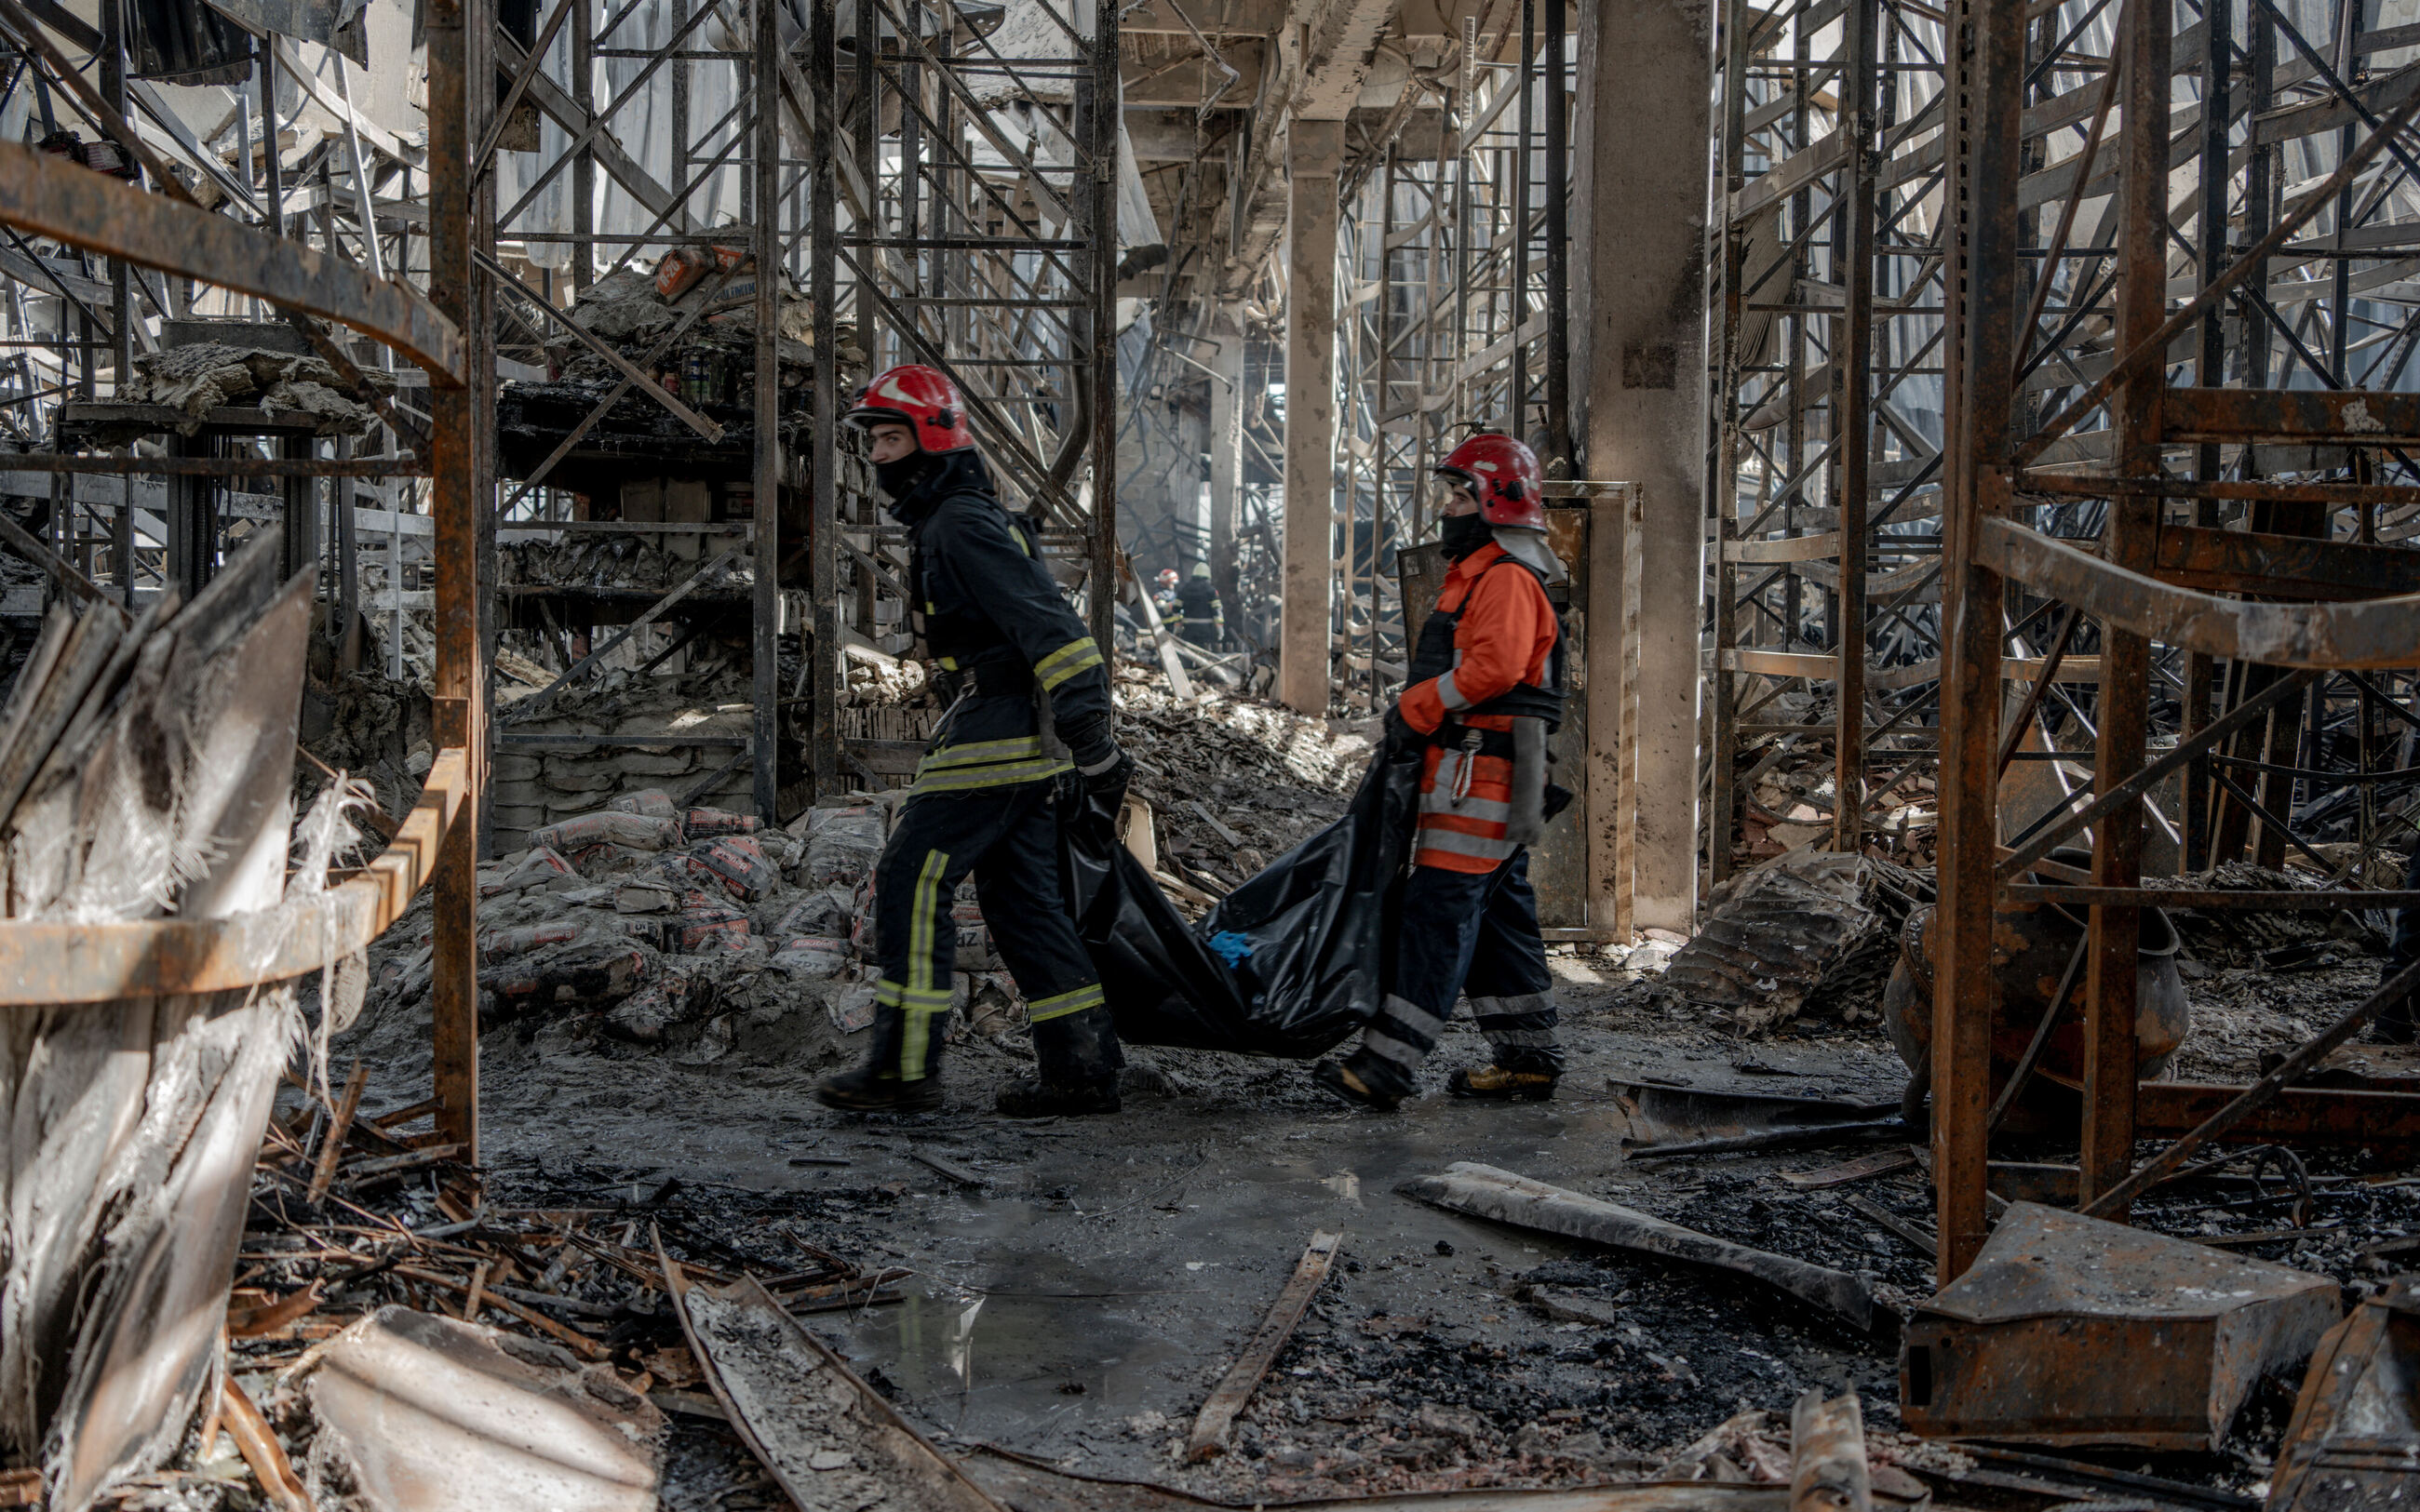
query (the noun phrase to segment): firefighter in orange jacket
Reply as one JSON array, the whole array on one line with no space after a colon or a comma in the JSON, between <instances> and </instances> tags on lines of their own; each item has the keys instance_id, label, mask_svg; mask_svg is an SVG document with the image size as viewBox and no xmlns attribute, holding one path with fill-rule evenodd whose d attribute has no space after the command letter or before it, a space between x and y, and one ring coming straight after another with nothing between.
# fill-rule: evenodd
<instances>
[{"instance_id":1,"label":"firefighter in orange jacket","mask_svg":"<svg viewBox=\"0 0 2420 1512\"><path fill-rule=\"evenodd\" d=\"M1394 975L1389 991L1353 1055L1313 1068L1318 1082L1351 1102L1385 1109L1414 1091L1416 1071L1465 992L1492 1055L1488 1065L1454 1072L1448 1088L1456 1097L1548 1099L1561 1072L1558 1020L1526 856L1549 816L1545 742L1563 706L1559 623L1545 590L1567 575L1547 546L1538 463L1528 447L1507 435L1480 434L1462 443L1437 470L1447 488L1440 535L1451 568L1415 648L1407 686L1388 717L1390 738L1426 744L1413 867L1403 889Z\"/></svg>"}]
</instances>

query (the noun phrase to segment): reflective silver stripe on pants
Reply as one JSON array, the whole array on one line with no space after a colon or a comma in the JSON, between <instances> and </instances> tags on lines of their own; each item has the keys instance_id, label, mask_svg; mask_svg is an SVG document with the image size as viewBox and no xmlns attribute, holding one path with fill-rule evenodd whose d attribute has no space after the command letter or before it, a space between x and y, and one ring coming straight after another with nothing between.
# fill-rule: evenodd
<instances>
[{"instance_id":1,"label":"reflective silver stripe on pants","mask_svg":"<svg viewBox=\"0 0 2420 1512\"><path fill-rule=\"evenodd\" d=\"M1447 1021L1391 993L1384 1000L1380 1012L1381 1019L1392 1019L1402 1027L1433 1042L1442 1032Z\"/></svg>"},{"instance_id":2,"label":"reflective silver stripe on pants","mask_svg":"<svg viewBox=\"0 0 2420 1512\"><path fill-rule=\"evenodd\" d=\"M1365 1051L1410 1070L1418 1067L1425 1057L1426 1050L1406 1043L1373 1027L1364 1032L1362 1047Z\"/></svg>"}]
</instances>

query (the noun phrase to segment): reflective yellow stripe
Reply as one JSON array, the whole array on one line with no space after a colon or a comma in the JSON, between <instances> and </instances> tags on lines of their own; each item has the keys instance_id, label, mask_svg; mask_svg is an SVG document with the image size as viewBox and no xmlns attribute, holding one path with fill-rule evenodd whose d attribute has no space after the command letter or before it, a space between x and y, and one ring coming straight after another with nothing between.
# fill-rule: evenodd
<instances>
[{"instance_id":1,"label":"reflective yellow stripe","mask_svg":"<svg viewBox=\"0 0 2420 1512\"><path fill-rule=\"evenodd\" d=\"M930 1034L930 1016L950 1007L949 988L933 988L933 946L939 886L950 861L947 853L929 852L911 894L908 981L898 990L899 1004L905 1011L900 1073L903 1080L923 1080Z\"/></svg>"},{"instance_id":2,"label":"reflective yellow stripe","mask_svg":"<svg viewBox=\"0 0 2420 1512\"><path fill-rule=\"evenodd\" d=\"M1091 667L1101 665L1103 659L1096 642L1089 635L1081 637L1048 654L1034 664L1034 673L1046 691L1053 689L1070 677Z\"/></svg>"},{"instance_id":3,"label":"reflective yellow stripe","mask_svg":"<svg viewBox=\"0 0 2420 1512\"><path fill-rule=\"evenodd\" d=\"M935 769L1039 757L1043 752L1038 734L941 747L929 751L920 762L919 774Z\"/></svg>"},{"instance_id":4,"label":"reflective yellow stripe","mask_svg":"<svg viewBox=\"0 0 2420 1512\"><path fill-rule=\"evenodd\" d=\"M958 669L958 664L955 656L942 656L938 663L945 670L954 671Z\"/></svg>"},{"instance_id":5,"label":"reflective yellow stripe","mask_svg":"<svg viewBox=\"0 0 2420 1512\"><path fill-rule=\"evenodd\" d=\"M912 784L909 795L962 792L1047 779L1071 769L1069 763L1040 759L1030 761L972 767L921 776Z\"/></svg>"},{"instance_id":6,"label":"reflective yellow stripe","mask_svg":"<svg viewBox=\"0 0 2420 1512\"><path fill-rule=\"evenodd\" d=\"M1041 681L1045 691L1049 691L1084 671L1104 665L1104 659L1096 651L1088 656L1060 669Z\"/></svg>"},{"instance_id":7,"label":"reflective yellow stripe","mask_svg":"<svg viewBox=\"0 0 2420 1512\"><path fill-rule=\"evenodd\" d=\"M1096 982L1070 992L1033 1001L1029 1006L1029 1021L1037 1023L1103 1005L1105 1001L1104 989Z\"/></svg>"}]
</instances>

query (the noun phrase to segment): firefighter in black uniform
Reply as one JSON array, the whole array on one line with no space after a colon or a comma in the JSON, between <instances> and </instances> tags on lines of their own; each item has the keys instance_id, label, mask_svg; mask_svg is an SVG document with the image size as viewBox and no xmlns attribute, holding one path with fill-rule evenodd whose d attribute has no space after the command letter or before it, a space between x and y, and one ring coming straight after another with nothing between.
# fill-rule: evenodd
<instances>
[{"instance_id":1,"label":"firefighter in black uniform","mask_svg":"<svg viewBox=\"0 0 2420 1512\"><path fill-rule=\"evenodd\" d=\"M992 938L1028 1003L1039 1074L1001 1092L998 1111L1012 1117L1117 1112L1121 1053L1098 977L1062 903L1056 847L1057 798L1064 783L1120 799L1133 764L1114 741L1105 657L1042 563L1032 527L1002 507L972 442L956 389L938 369L911 364L888 370L868 386L845 419L868 430L877 483L911 535L910 605L947 705L876 869L876 918L881 969L868 1064L823 1081L815 1095L829 1106L858 1111L918 1111L939 1107L940 1023L953 1008L954 890L971 872Z\"/></svg>"},{"instance_id":2,"label":"firefighter in black uniform","mask_svg":"<svg viewBox=\"0 0 2420 1512\"><path fill-rule=\"evenodd\" d=\"M1196 562L1178 594L1182 621L1182 633L1188 641L1205 650L1222 650L1225 631L1222 605L1214 583L1210 567L1206 562Z\"/></svg>"}]
</instances>

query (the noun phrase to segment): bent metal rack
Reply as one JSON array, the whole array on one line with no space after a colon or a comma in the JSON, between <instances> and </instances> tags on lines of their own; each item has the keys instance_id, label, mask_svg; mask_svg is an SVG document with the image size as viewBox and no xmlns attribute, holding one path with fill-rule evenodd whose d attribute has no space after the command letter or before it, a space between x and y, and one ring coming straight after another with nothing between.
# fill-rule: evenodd
<instances>
[{"instance_id":1,"label":"bent metal rack","mask_svg":"<svg viewBox=\"0 0 2420 1512\"><path fill-rule=\"evenodd\" d=\"M2412 721L2374 674L2420 665L2420 598L2408 548L2378 544L2380 515L2420 506L2420 403L2392 389L2411 340L2402 330L2360 387L2348 380L2348 251L2367 255L2413 235L2397 210L2414 173L2409 132L2420 98L2349 86L2359 12L2344 6L2331 63L2267 0L2252 0L2250 37L2237 40L2228 6L2210 5L2196 25L2207 142L2170 99L2180 49L2167 3L2118 0L2108 56L2076 90L2074 117L2093 120L2047 250L2023 188L2044 167L2028 132L2046 109L2036 94L2082 24L2033 24L2034 8L1970 2L1949 9L1943 103L1942 325L1941 897L1929 951L1936 966L1932 1083L1942 1278L1968 1268L1986 1234L1996 915L2054 905L2089 911L2084 970L2081 1208L2109 1218L2207 1141L2224 1138L2405 1146L2420 1136L2420 1082L2331 1073L2326 1086L2295 1085L2384 1000L2374 995L2249 1088L2137 1080L2137 953L2145 908L2392 909L2420 903L2420 889L2363 887L2301 839L2282 812L2301 704L2335 693ZM2002 693L2009 625L2042 605L2101 626L2090 780L2040 812L2013 808L2002 775L2056 667L2015 701ZM2254 820L2272 856L2290 846L2326 865L2334 885L2316 890L2244 892L2146 880L2150 795L2180 776L2185 832L2177 872L2239 854ZM2323 359L2271 306L2273 267L2311 258L2332 267L2332 351ZM2111 194L2093 255L2115 259L2109 279L2058 266L2078 196ZM2317 121L2335 138L2314 181L2281 190L2279 164L2258 150ZM2061 352L2058 378L2033 383L2037 357L2072 333L2088 305L2114 324L2100 353ZM2176 743L2149 745L2155 680L2181 662ZM2172 199L2172 154L2199 142L2205 155L2195 198ZM2230 91L2247 80L2254 99L2244 145L2229 149ZM2076 307L2041 332L2043 294L2070 271ZM2098 538L2057 527L2076 501L2100 501ZM2089 869L2056 864L2052 850L2090 828ZM2273 336L2316 388L2281 388ZM2091 168L2105 122L2114 184ZM2220 531L2220 507L2249 512L2249 530ZM2290 107L2272 92L2289 80L2313 92ZM2137 1139L2174 1141L2138 1167Z\"/></svg>"}]
</instances>

